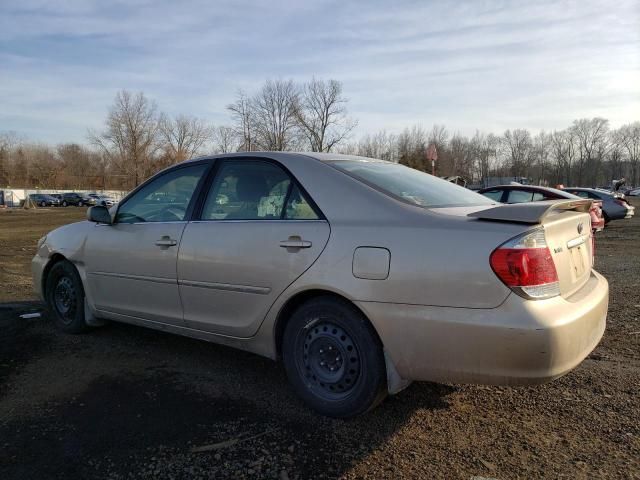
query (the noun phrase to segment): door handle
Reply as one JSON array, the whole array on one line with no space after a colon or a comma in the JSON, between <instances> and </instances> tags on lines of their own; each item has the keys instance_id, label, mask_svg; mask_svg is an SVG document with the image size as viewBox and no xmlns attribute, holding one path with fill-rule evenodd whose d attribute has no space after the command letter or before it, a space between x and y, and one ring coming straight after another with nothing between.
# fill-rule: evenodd
<instances>
[{"instance_id":1,"label":"door handle","mask_svg":"<svg viewBox=\"0 0 640 480\"><path fill-rule=\"evenodd\" d=\"M312 242L303 240L298 236L291 236L288 240L280 242L280 247L290 249L296 249L309 248L312 246Z\"/></svg>"},{"instance_id":2,"label":"door handle","mask_svg":"<svg viewBox=\"0 0 640 480\"><path fill-rule=\"evenodd\" d=\"M169 247L177 245L177 241L173 239L172 239L168 236L163 236L163 237L155 242L155 245L162 247Z\"/></svg>"}]
</instances>

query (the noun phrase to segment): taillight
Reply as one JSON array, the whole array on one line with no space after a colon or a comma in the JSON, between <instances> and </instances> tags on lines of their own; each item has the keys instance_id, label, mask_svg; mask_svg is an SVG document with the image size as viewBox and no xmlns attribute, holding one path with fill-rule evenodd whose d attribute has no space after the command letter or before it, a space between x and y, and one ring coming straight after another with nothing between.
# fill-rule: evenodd
<instances>
[{"instance_id":1,"label":"taillight","mask_svg":"<svg viewBox=\"0 0 640 480\"><path fill-rule=\"evenodd\" d=\"M493 270L503 283L519 295L529 299L538 299L549 298L560 294L557 272L549 249L547 245L544 230L540 228L513 238L493 251L490 257L490 264Z\"/></svg>"}]
</instances>

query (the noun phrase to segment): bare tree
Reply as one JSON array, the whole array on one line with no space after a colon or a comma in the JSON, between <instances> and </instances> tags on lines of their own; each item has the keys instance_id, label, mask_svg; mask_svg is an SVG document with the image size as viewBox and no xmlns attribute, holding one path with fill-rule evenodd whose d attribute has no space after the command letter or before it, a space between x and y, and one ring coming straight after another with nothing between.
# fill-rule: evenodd
<instances>
[{"instance_id":1,"label":"bare tree","mask_svg":"<svg viewBox=\"0 0 640 480\"><path fill-rule=\"evenodd\" d=\"M491 170L496 167L497 153L499 142L499 138L492 134L485 135L477 130L470 142L475 160L475 175L470 175L471 178L476 177L482 185L486 186L485 179L489 177Z\"/></svg>"},{"instance_id":2,"label":"bare tree","mask_svg":"<svg viewBox=\"0 0 640 480\"><path fill-rule=\"evenodd\" d=\"M630 164L631 170L630 181L636 186L640 184L640 122L635 122L623 126L619 129L620 141L626 150L627 158Z\"/></svg>"},{"instance_id":3,"label":"bare tree","mask_svg":"<svg viewBox=\"0 0 640 480\"><path fill-rule=\"evenodd\" d=\"M528 177L530 172L530 167L534 158L533 151L533 146L531 136L528 130L524 129L506 130L502 137L501 142L502 149L507 161L513 176L523 176Z\"/></svg>"},{"instance_id":4,"label":"bare tree","mask_svg":"<svg viewBox=\"0 0 640 480\"><path fill-rule=\"evenodd\" d=\"M547 171L550 167L550 163L551 135L542 131L533 138L533 151L535 166L535 178L534 180L536 184L540 185L547 182Z\"/></svg>"},{"instance_id":5,"label":"bare tree","mask_svg":"<svg viewBox=\"0 0 640 480\"><path fill-rule=\"evenodd\" d=\"M552 156L556 165L556 169L555 184L563 184L569 186L573 184L573 169L576 156L576 142L572 131L568 129L561 131L554 131L551 135L551 144Z\"/></svg>"},{"instance_id":6,"label":"bare tree","mask_svg":"<svg viewBox=\"0 0 640 480\"><path fill-rule=\"evenodd\" d=\"M235 124L236 135L243 140L242 141L238 151L254 151L254 124L253 105L251 100L244 91L239 90L236 95L236 99L234 103L228 104L226 108L230 112Z\"/></svg>"},{"instance_id":7,"label":"bare tree","mask_svg":"<svg viewBox=\"0 0 640 480\"><path fill-rule=\"evenodd\" d=\"M298 142L298 134L296 118L296 110L298 102L298 91L292 80L279 80L273 81L269 79L252 99L252 107L255 131L255 142L257 147L262 150L277 151L285 151L296 147Z\"/></svg>"},{"instance_id":8,"label":"bare tree","mask_svg":"<svg viewBox=\"0 0 640 480\"><path fill-rule=\"evenodd\" d=\"M342 95L342 83L336 80L323 81L313 78L310 82L303 85L295 111L297 121L312 150L316 152L328 152L347 139L353 130L357 126L357 122L348 118L346 105L349 100Z\"/></svg>"},{"instance_id":9,"label":"bare tree","mask_svg":"<svg viewBox=\"0 0 640 480\"><path fill-rule=\"evenodd\" d=\"M579 184L583 184L585 181L589 184L595 183L596 175L596 162L602 161L602 157L606 150L606 143L608 139L608 120L598 117L591 119L583 119L575 120L570 128L577 144L578 160L578 166L577 179Z\"/></svg>"},{"instance_id":10,"label":"bare tree","mask_svg":"<svg viewBox=\"0 0 640 480\"><path fill-rule=\"evenodd\" d=\"M96 184L99 176L100 162L99 155L83 146L75 143L59 144L57 150L57 158L63 170L61 177L61 186L68 188L87 188L92 185Z\"/></svg>"},{"instance_id":11,"label":"bare tree","mask_svg":"<svg viewBox=\"0 0 640 480\"><path fill-rule=\"evenodd\" d=\"M14 171L12 167L12 154L15 148L20 142L18 134L15 132L10 131L0 133L0 186L8 186L13 183Z\"/></svg>"},{"instance_id":12,"label":"bare tree","mask_svg":"<svg viewBox=\"0 0 640 480\"><path fill-rule=\"evenodd\" d=\"M213 134L213 128L204 121L191 116L180 115L172 119L162 113L158 123L160 136L162 140L162 147L170 163L177 163L194 157L201 151L206 142L210 139Z\"/></svg>"},{"instance_id":13,"label":"bare tree","mask_svg":"<svg viewBox=\"0 0 640 480\"><path fill-rule=\"evenodd\" d=\"M354 153L362 156L396 162L398 161L398 155L396 147L396 139L395 135L387 133L385 130L384 130L372 135L367 135L360 140L357 149Z\"/></svg>"},{"instance_id":14,"label":"bare tree","mask_svg":"<svg viewBox=\"0 0 640 480\"><path fill-rule=\"evenodd\" d=\"M397 140L398 162L423 171L427 168L425 153L427 148L427 136L421 125L415 125L410 128L405 128L402 133L398 135Z\"/></svg>"},{"instance_id":15,"label":"bare tree","mask_svg":"<svg viewBox=\"0 0 640 480\"><path fill-rule=\"evenodd\" d=\"M140 182L150 174L153 167L152 162L154 156L158 149L158 122L157 109L155 103L148 100L142 92L133 95L125 89L117 93L114 103L107 117L105 129L102 133L89 132L89 140L96 146L127 175L133 179L133 186L137 186Z\"/></svg>"},{"instance_id":16,"label":"bare tree","mask_svg":"<svg viewBox=\"0 0 640 480\"><path fill-rule=\"evenodd\" d=\"M227 126L217 126L212 133L212 139L215 153L229 153L238 150L238 137L233 127Z\"/></svg>"}]
</instances>

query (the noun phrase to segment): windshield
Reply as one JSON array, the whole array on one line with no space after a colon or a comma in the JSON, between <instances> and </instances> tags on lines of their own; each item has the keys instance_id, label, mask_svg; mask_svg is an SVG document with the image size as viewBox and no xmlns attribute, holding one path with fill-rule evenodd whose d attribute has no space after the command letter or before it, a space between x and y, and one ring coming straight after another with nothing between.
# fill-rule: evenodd
<instances>
[{"instance_id":1,"label":"windshield","mask_svg":"<svg viewBox=\"0 0 640 480\"><path fill-rule=\"evenodd\" d=\"M378 161L336 160L328 163L358 180L375 188L390 196L421 207L439 207L481 205L489 205L495 203L482 195L429 174L403 165L389 162Z\"/></svg>"}]
</instances>

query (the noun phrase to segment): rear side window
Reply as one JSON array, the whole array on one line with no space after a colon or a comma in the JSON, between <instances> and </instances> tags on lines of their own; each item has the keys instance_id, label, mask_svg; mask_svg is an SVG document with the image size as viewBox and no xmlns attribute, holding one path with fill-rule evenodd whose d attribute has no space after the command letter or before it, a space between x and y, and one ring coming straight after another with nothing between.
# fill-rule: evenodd
<instances>
[{"instance_id":1,"label":"rear side window","mask_svg":"<svg viewBox=\"0 0 640 480\"><path fill-rule=\"evenodd\" d=\"M585 191L574 191L570 193L572 193L582 198L590 198L589 193Z\"/></svg>"},{"instance_id":2,"label":"rear side window","mask_svg":"<svg viewBox=\"0 0 640 480\"><path fill-rule=\"evenodd\" d=\"M327 163L341 171L366 184L392 197L417 206L426 207L466 206L473 205L489 205L494 203L482 195L465 188L423 172L395 163L376 160L334 160Z\"/></svg>"},{"instance_id":3,"label":"rear side window","mask_svg":"<svg viewBox=\"0 0 640 480\"><path fill-rule=\"evenodd\" d=\"M507 203L511 204L516 203L532 202L533 195L532 192L528 191L518 190L509 190L507 198Z\"/></svg>"},{"instance_id":4,"label":"rear side window","mask_svg":"<svg viewBox=\"0 0 640 480\"><path fill-rule=\"evenodd\" d=\"M315 220L319 219L317 214L304 194L296 185L292 188L285 211L284 219L299 220Z\"/></svg>"}]
</instances>

